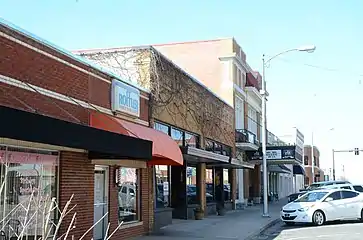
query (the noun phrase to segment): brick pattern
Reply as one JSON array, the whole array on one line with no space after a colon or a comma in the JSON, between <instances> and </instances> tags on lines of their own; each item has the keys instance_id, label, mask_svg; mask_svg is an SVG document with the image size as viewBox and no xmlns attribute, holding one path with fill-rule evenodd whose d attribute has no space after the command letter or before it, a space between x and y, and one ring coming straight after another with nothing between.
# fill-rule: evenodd
<instances>
[{"instance_id":1,"label":"brick pattern","mask_svg":"<svg viewBox=\"0 0 363 240\"><path fill-rule=\"evenodd\" d=\"M5 38L0 36L0 74L69 96L110 109L111 84L59 62L53 59ZM71 233L77 239L93 225L94 193L94 166L88 158L86 153L62 152L60 159L59 194L59 203L62 208L74 193L72 204L77 204L75 210L77 214L76 228ZM2 83L0 83L0 105L28 111L32 111L26 104L41 114L72 122L78 122L59 108L65 109L85 125L89 124L89 110L79 106L50 98L46 96ZM144 225L119 230L113 239L122 239L147 233L151 229L153 222L153 206L152 169L141 169L142 220ZM10 35L66 61L109 80L110 77L87 66L81 64L64 55L58 53L52 49L36 42L1 26L0 31ZM118 222L117 215L117 191L110 191L110 215L111 227L115 228ZM148 99L140 98L140 118L148 122L149 110ZM70 215L61 226L60 233L64 232L72 216ZM114 184L113 171L110 167L110 183ZM90 231L85 239L91 239L94 231ZM110 190L114 190L114 185L110 185ZM149 95L142 92L145 97Z\"/></svg>"},{"instance_id":2,"label":"brick pattern","mask_svg":"<svg viewBox=\"0 0 363 240\"><path fill-rule=\"evenodd\" d=\"M14 42L4 37L0 37L0 74L50 90L59 93L100 106L104 107L109 109L111 100L111 87L110 83L101 80L91 75L80 71L22 45ZM20 37L24 41L32 44L40 49L44 50L51 54L78 66L87 71L93 72L111 82L111 77L96 71L89 67L76 62L68 57L62 56L55 51L35 43L30 40L24 39L24 37ZM140 119L147 121L149 113L148 100L140 97ZM149 96L147 93L142 92L141 95ZM19 37L16 33L11 35ZM5 30L0 27L0 32Z\"/></svg>"},{"instance_id":3,"label":"brick pattern","mask_svg":"<svg viewBox=\"0 0 363 240\"><path fill-rule=\"evenodd\" d=\"M59 203L62 209L73 194L74 196L70 206L77 205L74 210L67 216L61 226L60 235L66 231L74 212L77 212L76 225L75 223L76 228L72 231L72 235L74 235L75 239L79 239L93 224L94 194L94 166L88 158L86 153L65 152L61 152L60 157L59 199ZM85 239L91 239L93 236L93 231L90 232Z\"/></svg>"},{"instance_id":4,"label":"brick pattern","mask_svg":"<svg viewBox=\"0 0 363 240\"><path fill-rule=\"evenodd\" d=\"M45 115L72 122L78 122L60 109L64 109L84 124L88 124L89 115L89 111L82 107L58 100L52 99L46 96L2 83L0 83L0 105L28 111L32 110L25 106L28 105L39 113ZM24 102L26 105L22 104L20 101ZM17 99L21 101L15 100Z\"/></svg>"},{"instance_id":5,"label":"brick pattern","mask_svg":"<svg viewBox=\"0 0 363 240\"><path fill-rule=\"evenodd\" d=\"M141 197L141 212L140 216L143 224L135 226L129 227L127 223L118 230L112 238L113 239L126 239L137 236L144 235L151 231L153 223L153 193L152 176L153 172L151 167L145 169L141 169L139 174L140 178L139 186ZM115 178L115 169L116 169L113 165L110 169L109 194L109 205L110 233L118 226L118 190L114 180Z\"/></svg>"}]
</instances>

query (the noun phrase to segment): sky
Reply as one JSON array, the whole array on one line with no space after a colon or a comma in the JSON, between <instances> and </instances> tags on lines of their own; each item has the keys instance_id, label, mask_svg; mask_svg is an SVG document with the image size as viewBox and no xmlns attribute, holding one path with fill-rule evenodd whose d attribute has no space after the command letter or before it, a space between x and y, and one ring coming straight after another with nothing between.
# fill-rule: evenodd
<instances>
[{"instance_id":1,"label":"sky","mask_svg":"<svg viewBox=\"0 0 363 240\"><path fill-rule=\"evenodd\" d=\"M308 0L302 1L280 0L223 0L186 0L182 1L160 0L34 0L30 1L10 0L0 0L0 17L61 47L70 50L138 45L234 37L242 47L247 56L247 61L251 67L262 72L262 53L271 56L285 50L311 44L317 45L315 53L291 52L273 60L266 70L266 78L269 95L267 109L268 129L278 136L283 135L293 127L297 127L305 136L305 144L311 144L314 131L314 144L320 149L322 168L330 168L332 160L332 148L339 150L348 150L357 147L363 148L362 136L363 132L363 115L361 111L363 100L363 71L361 63L363 31L360 29L363 24L363 1L359 0L344 1L336 0ZM335 157L336 161L336 175L341 176L344 164L345 176L351 181L363 184L363 175L359 173L363 166L363 151L359 156L349 153L337 153Z\"/></svg>"}]
</instances>

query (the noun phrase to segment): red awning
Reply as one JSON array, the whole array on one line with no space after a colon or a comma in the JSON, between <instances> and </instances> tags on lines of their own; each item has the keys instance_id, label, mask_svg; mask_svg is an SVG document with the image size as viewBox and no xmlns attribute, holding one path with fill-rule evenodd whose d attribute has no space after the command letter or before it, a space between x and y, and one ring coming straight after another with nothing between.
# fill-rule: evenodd
<instances>
[{"instance_id":1,"label":"red awning","mask_svg":"<svg viewBox=\"0 0 363 240\"><path fill-rule=\"evenodd\" d=\"M153 142L153 146L152 153L153 157L151 161L148 161L148 165L183 165L183 157L180 149L177 143L170 137L164 133L151 128L140 125L133 123L100 113L92 112L90 115L90 125L93 127L104 130L118 133L151 141Z\"/></svg>"}]
</instances>

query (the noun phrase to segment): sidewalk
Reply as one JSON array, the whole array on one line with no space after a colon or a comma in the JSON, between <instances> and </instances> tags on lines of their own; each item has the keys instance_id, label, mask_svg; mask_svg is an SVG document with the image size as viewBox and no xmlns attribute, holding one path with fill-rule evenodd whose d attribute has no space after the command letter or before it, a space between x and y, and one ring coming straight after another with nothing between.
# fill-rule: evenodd
<instances>
[{"instance_id":1,"label":"sidewalk","mask_svg":"<svg viewBox=\"0 0 363 240\"><path fill-rule=\"evenodd\" d=\"M202 220L174 220L173 224L165 227L159 233L148 236L144 236L133 239L136 240L173 240L171 239L180 240L184 239L193 240L204 238L209 239L231 239L242 240L256 234L268 225L276 221L279 217L280 208L287 203L286 198L275 203L269 203L269 210L270 218L263 218L262 215L263 205L261 204L253 206L250 206L243 210L237 210L228 212L225 216L211 216Z\"/></svg>"}]
</instances>

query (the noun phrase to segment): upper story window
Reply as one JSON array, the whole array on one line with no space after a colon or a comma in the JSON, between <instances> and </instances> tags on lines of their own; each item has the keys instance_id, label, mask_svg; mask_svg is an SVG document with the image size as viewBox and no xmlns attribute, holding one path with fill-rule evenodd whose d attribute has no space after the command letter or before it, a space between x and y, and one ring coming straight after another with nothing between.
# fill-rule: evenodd
<instances>
[{"instance_id":1,"label":"upper story window","mask_svg":"<svg viewBox=\"0 0 363 240\"><path fill-rule=\"evenodd\" d=\"M308 158L308 156L304 156L304 165L309 165Z\"/></svg>"},{"instance_id":2,"label":"upper story window","mask_svg":"<svg viewBox=\"0 0 363 240\"><path fill-rule=\"evenodd\" d=\"M215 153L227 156L231 156L232 148L229 146L213 141L209 139L206 139L205 142L205 149L206 151L210 151Z\"/></svg>"},{"instance_id":3,"label":"upper story window","mask_svg":"<svg viewBox=\"0 0 363 240\"><path fill-rule=\"evenodd\" d=\"M168 135L180 146L187 146L199 148L200 146L200 137L196 134L185 131L181 129L176 128L163 123L158 122L154 122L154 129L163 132Z\"/></svg>"},{"instance_id":4,"label":"upper story window","mask_svg":"<svg viewBox=\"0 0 363 240\"><path fill-rule=\"evenodd\" d=\"M243 89L246 83L246 76L244 72L245 71L243 71L236 65L234 65L235 69L236 69L234 79L235 77L234 82L235 84L242 89Z\"/></svg>"}]
</instances>

